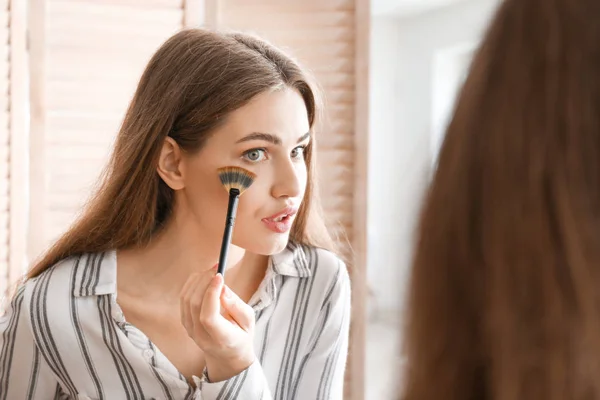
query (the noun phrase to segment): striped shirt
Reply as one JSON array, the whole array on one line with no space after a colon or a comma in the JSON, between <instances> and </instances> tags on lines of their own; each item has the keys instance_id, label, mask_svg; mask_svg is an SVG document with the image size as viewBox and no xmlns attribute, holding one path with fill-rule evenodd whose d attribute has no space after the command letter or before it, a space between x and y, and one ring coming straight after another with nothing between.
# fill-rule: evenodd
<instances>
[{"instance_id":1,"label":"striped shirt","mask_svg":"<svg viewBox=\"0 0 600 400\"><path fill-rule=\"evenodd\" d=\"M265 277L250 302L256 314L255 345L257 360L240 374L225 381L212 383L204 377L194 377L195 385L190 385L185 378L149 339L144 333L126 321L116 300L116 251L99 254L88 254L64 260L37 277L21 285L0 320L0 400L37 399L202 399L206 400L243 399L283 399L288 400L343 399L343 380L347 354L350 312L350 282L344 262L326 250L290 244L284 251L271 257Z\"/></svg>"}]
</instances>

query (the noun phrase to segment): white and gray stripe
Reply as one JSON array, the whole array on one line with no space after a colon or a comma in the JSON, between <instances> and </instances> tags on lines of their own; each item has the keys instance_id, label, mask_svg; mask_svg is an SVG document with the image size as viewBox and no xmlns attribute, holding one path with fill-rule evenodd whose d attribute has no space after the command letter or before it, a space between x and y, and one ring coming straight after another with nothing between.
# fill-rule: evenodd
<instances>
[{"instance_id":1,"label":"white and gray stripe","mask_svg":"<svg viewBox=\"0 0 600 400\"><path fill-rule=\"evenodd\" d=\"M157 368L158 366L156 361L156 357L154 354L151 358L151 367L153 372L163 391L166 400L173 400L174 398L170 390L168 385L161 375ZM154 344L148 339L148 346L150 350L153 350Z\"/></svg>"},{"instance_id":2,"label":"white and gray stripe","mask_svg":"<svg viewBox=\"0 0 600 400\"><path fill-rule=\"evenodd\" d=\"M77 341L86 367L94 384L96 392L96 398L100 400L105 399L104 390L95 365L92 360L88 346L86 342L84 330L81 325L79 312L78 311L78 302L75 297L71 296L70 301L70 312L72 325L77 337ZM77 259L74 266L71 279L71 292L75 291L76 279L82 257L80 255ZM91 265L96 261L96 256L95 253L92 257L87 257L86 262L85 271L89 270Z\"/></svg>"},{"instance_id":3,"label":"white and gray stripe","mask_svg":"<svg viewBox=\"0 0 600 400\"><path fill-rule=\"evenodd\" d=\"M112 305L108 296L98 296L98 307L100 314L102 332L104 341L112 357L120 379L124 389L127 400L144 400L144 395L138 378L136 372L123 352L122 344L118 336L116 324L112 322Z\"/></svg>"},{"instance_id":4,"label":"white and gray stripe","mask_svg":"<svg viewBox=\"0 0 600 400\"><path fill-rule=\"evenodd\" d=\"M34 353L32 365L32 370L29 381L29 388L27 394L27 398L33 398L36 389L39 371L40 369L40 361L39 356L40 358L39 350L34 345Z\"/></svg>"},{"instance_id":5,"label":"white and gray stripe","mask_svg":"<svg viewBox=\"0 0 600 400\"><path fill-rule=\"evenodd\" d=\"M80 398L141 400L146 399L187 400L259 400L342 399L344 370L347 353L350 298L349 278L344 264L331 252L291 242L284 251L271 257L268 271L259 289L250 302L257 314L254 336L257 361L249 368L224 382L209 382L205 376L197 378L198 387L192 386L155 345L143 333L123 319L116 297L116 252L85 254L64 261L20 287L0 321L0 400L23 398L38 400Z\"/></svg>"},{"instance_id":6,"label":"white and gray stripe","mask_svg":"<svg viewBox=\"0 0 600 400\"><path fill-rule=\"evenodd\" d=\"M311 299L311 295L315 280L304 280L297 288L296 294L292 310L292 320L289 327L285 347L284 354L281 365L275 397L278 398L290 398L288 393L297 363L298 351L301 341L300 335L303 333L304 324L308 307L308 303ZM308 250L311 252L309 261L316 274L317 257L313 257L312 251ZM298 263L297 259L293 262Z\"/></svg>"},{"instance_id":7,"label":"white and gray stripe","mask_svg":"<svg viewBox=\"0 0 600 400\"><path fill-rule=\"evenodd\" d=\"M61 355L58 349L55 338L52 332L52 327L50 323L48 306L49 288L51 279L55 271L52 269L46 273L39 277L34 284L33 293L30 305L30 310L32 329L33 335L37 346L46 361L61 383L66 386L69 393L72 397L77 397L77 390L69 373L66 368Z\"/></svg>"},{"instance_id":8,"label":"white and gray stripe","mask_svg":"<svg viewBox=\"0 0 600 400\"><path fill-rule=\"evenodd\" d=\"M8 387L10 382L11 368L13 358L15 350L15 346L18 323L21 313L24 291L22 287L17 293L13 302L13 308L9 318L8 323L2 333L2 344L0 352L0 388ZM0 391L0 400L7 400L7 391Z\"/></svg>"}]
</instances>

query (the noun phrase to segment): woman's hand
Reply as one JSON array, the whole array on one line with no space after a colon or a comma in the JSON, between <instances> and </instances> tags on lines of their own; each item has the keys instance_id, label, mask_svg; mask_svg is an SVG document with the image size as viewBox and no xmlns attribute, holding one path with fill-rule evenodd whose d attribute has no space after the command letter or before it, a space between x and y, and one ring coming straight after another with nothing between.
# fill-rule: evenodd
<instances>
[{"instance_id":1,"label":"woman's hand","mask_svg":"<svg viewBox=\"0 0 600 400\"><path fill-rule=\"evenodd\" d=\"M224 284L222 275L216 274L214 268L204 273L192 274L182 289L180 300L181 320L189 335L204 353L208 375L212 383L228 379L239 374L251 365L255 359L253 340L255 317L253 309L243 301Z\"/></svg>"}]
</instances>

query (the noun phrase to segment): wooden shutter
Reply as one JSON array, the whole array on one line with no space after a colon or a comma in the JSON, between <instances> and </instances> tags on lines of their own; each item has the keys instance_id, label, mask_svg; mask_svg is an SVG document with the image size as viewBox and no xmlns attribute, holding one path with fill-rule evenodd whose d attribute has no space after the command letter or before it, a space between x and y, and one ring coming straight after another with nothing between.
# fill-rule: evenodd
<instances>
[{"instance_id":1,"label":"wooden shutter","mask_svg":"<svg viewBox=\"0 0 600 400\"><path fill-rule=\"evenodd\" d=\"M366 193L367 75L369 1L341 0L318 0L296 1L266 0L212 0L206 2L206 24L218 27L255 32L287 51L313 72L325 93L327 119L319 129L318 144L318 168L321 182L320 191L329 225L334 234L343 238L347 237L352 245L352 251L345 245L347 258L352 260L349 267L353 283L353 306L350 357L348 367L345 398L360 399L364 398L364 355L365 304Z\"/></svg>"},{"instance_id":2,"label":"wooden shutter","mask_svg":"<svg viewBox=\"0 0 600 400\"><path fill-rule=\"evenodd\" d=\"M111 147L133 93L145 66L154 52L166 39L184 26L194 24L201 16L190 15L199 11L199 0L54 0L31 0L30 19L31 69L31 195L29 235L30 257L36 257L71 224L77 212L88 198L91 190L108 158Z\"/></svg>"},{"instance_id":3,"label":"wooden shutter","mask_svg":"<svg viewBox=\"0 0 600 400\"><path fill-rule=\"evenodd\" d=\"M26 157L25 116L24 112L26 108L25 87L26 50L25 43L25 7L23 1L13 0L2 0L0 4L0 297L4 295L11 284L17 280L24 270L25 264L25 246L26 186L25 177Z\"/></svg>"},{"instance_id":4,"label":"wooden shutter","mask_svg":"<svg viewBox=\"0 0 600 400\"><path fill-rule=\"evenodd\" d=\"M10 83L9 72L10 68L9 53L10 45L9 41L10 33L10 13L8 1L3 1L1 5L0 16L0 106L0 224L0 271L2 271L2 276L0 279L0 289L1 293L5 292L7 287L9 266L9 250L10 242L9 238L10 226L10 147L10 123L9 125L10 111L9 105L10 99L9 91Z\"/></svg>"}]
</instances>

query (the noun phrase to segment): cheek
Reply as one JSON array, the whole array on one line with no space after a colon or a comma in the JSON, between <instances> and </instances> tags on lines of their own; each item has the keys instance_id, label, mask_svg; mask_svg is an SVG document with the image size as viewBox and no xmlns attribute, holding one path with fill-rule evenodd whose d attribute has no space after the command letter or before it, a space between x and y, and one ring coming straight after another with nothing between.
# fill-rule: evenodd
<instances>
[{"instance_id":1,"label":"cheek","mask_svg":"<svg viewBox=\"0 0 600 400\"><path fill-rule=\"evenodd\" d=\"M300 197L302 198L306 190L308 178L308 172L306 164L302 163L301 166L298 167L297 172L298 180L301 192L301 196Z\"/></svg>"},{"instance_id":2,"label":"cheek","mask_svg":"<svg viewBox=\"0 0 600 400\"><path fill-rule=\"evenodd\" d=\"M228 202L228 196L226 191L221 184L217 177L205 176L198 176L198 179L188 183L186 186L187 199L189 206L202 224L207 226L214 226L217 221L224 221L226 214Z\"/></svg>"},{"instance_id":3,"label":"cheek","mask_svg":"<svg viewBox=\"0 0 600 400\"><path fill-rule=\"evenodd\" d=\"M269 175L269 171L261 171L257 173L263 178L255 181L253 185L245 192L241 195L238 203L236 227L242 231L246 227L250 228L253 222L260 222L260 219L269 215L269 213L274 212L278 204L273 204L274 200L271 196L272 184L273 178ZM212 214L218 214L220 219L225 217L226 213L228 198L226 191L221 186L219 196L211 196L211 200L205 199L203 204L210 202L214 205ZM306 165L302 163L298 163L296 170L296 177L300 192L298 197L303 198L306 189L308 177L308 173ZM200 193L200 196L206 196L210 190L205 194ZM219 197L215 201L214 197ZM216 212L217 209L222 211Z\"/></svg>"},{"instance_id":4,"label":"cheek","mask_svg":"<svg viewBox=\"0 0 600 400\"><path fill-rule=\"evenodd\" d=\"M238 206L238 215L241 219L257 217L260 212L265 206L269 204L268 193L269 195L269 188L265 186L264 181L256 181L249 189L240 196Z\"/></svg>"}]
</instances>

